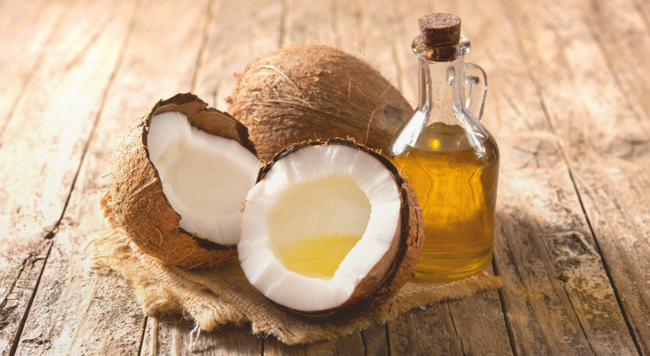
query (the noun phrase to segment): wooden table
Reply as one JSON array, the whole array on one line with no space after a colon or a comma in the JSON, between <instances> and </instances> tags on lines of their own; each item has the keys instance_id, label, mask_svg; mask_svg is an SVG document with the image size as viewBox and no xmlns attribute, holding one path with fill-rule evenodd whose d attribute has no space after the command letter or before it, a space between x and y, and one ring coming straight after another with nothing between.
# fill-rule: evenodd
<instances>
[{"instance_id":1,"label":"wooden table","mask_svg":"<svg viewBox=\"0 0 650 356\"><path fill-rule=\"evenodd\" d=\"M650 3L646 0L431 1L407 0L283 0L0 0L0 354L137 355L161 354L240 355L448 355L452 354L519 355L650 355L650 59ZM236 73L255 58L283 46L312 42L331 45L364 58L399 88L412 104L417 94L416 57L410 53L410 42L417 34L416 18L434 11L454 12L463 18L463 32L474 45L468 60L481 65L489 75L489 95L483 123L496 137L502 150L493 273L504 277L504 288L460 301L444 302L415 310L394 321L327 343L287 348L272 337L262 339L251 335L250 328L229 326L213 333L201 333L197 343L188 350L192 322L172 315L159 319L144 317L128 283L119 276L88 263L83 250L89 236L103 227L97 204L99 190L107 186L110 157L127 126L160 99L192 90L218 109L227 110L224 99L233 91Z\"/></svg>"}]
</instances>

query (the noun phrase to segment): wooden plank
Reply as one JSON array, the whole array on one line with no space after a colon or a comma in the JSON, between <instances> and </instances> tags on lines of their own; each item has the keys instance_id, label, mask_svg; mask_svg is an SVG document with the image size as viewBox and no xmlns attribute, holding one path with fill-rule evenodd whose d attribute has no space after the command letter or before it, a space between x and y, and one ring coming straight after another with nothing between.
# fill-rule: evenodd
<instances>
[{"instance_id":1,"label":"wooden plank","mask_svg":"<svg viewBox=\"0 0 650 356\"><path fill-rule=\"evenodd\" d=\"M394 59L398 65L398 75L397 79L400 90L403 96L416 108L418 101L418 70L419 64L417 56L412 52L411 43L414 38L419 35L418 19L427 14L435 12L439 5L434 5L426 0L414 0L407 3L393 0L390 5L390 10L394 15L396 23L396 31L393 37L394 44L392 45L394 54ZM452 8L447 11L453 13Z\"/></svg>"},{"instance_id":2,"label":"wooden plank","mask_svg":"<svg viewBox=\"0 0 650 356\"><path fill-rule=\"evenodd\" d=\"M363 32L362 4L360 0L351 1L343 0L331 0L331 8L332 30L334 34L334 43L330 45L351 54L362 55L365 44L365 35Z\"/></svg>"},{"instance_id":3,"label":"wooden plank","mask_svg":"<svg viewBox=\"0 0 650 356\"><path fill-rule=\"evenodd\" d=\"M126 20L122 30L105 28L106 41L123 47L123 59L115 70L102 105L96 113L98 122L56 240L52 261L47 265L17 353L32 353L36 350L43 353L96 354L137 354L140 347L145 320L126 280L113 273L93 273L84 270L84 260L88 258L82 249L92 234L104 228L97 202L100 189L109 184L110 156L115 149L118 139L137 118L158 100L190 89L200 49L203 21L208 2L187 1L147 1L139 4L132 20L135 3L126 1L110 6L95 2L98 13L105 14L109 8L116 12L112 18ZM167 22L159 19L173 19L184 26L169 26ZM97 15L86 11L87 21L97 21ZM165 46L156 45L158 38L165 38ZM125 35L128 27L131 34Z\"/></svg>"},{"instance_id":4,"label":"wooden plank","mask_svg":"<svg viewBox=\"0 0 650 356\"><path fill-rule=\"evenodd\" d=\"M362 338L366 355L376 355L378 356L389 355L387 333L386 324L375 324L361 331Z\"/></svg>"},{"instance_id":5,"label":"wooden plank","mask_svg":"<svg viewBox=\"0 0 650 356\"><path fill-rule=\"evenodd\" d=\"M168 355L172 356L188 354L195 355L228 356L232 355L249 356L261 355L263 339L258 338L250 333L250 325L239 326L229 325L210 333L202 331L195 327L193 321L180 319L176 316L171 315L162 317L158 320L154 318L149 318L144 336L142 349L140 355L163 356Z\"/></svg>"},{"instance_id":6,"label":"wooden plank","mask_svg":"<svg viewBox=\"0 0 650 356\"><path fill-rule=\"evenodd\" d=\"M0 48L4 48L0 53L0 85L3 89L0 93L0 149L8 139L2 135L19 101L36 69L38 62L36 58L44 51L46 46L51 40L51 34L60 22L66 8L60 4L52 4L48 2L32 4L22 1L5 1L0 4ZM20 272L16 267L24 263L35 246L22 250L17 248L12 252L12 256L3 256L0 265L0 301L5 299L10 287L17 279ZM2 201L6 200L9 193L3 191L0 197ZM24 26L24 21L18 21L19 18L30 22L33 27Z\"/></svg>"},{"instance_id":7,"label":"wooden plank","mask_svg":"<svg viewBox=\"0 0 650 356\"><path fill-rule=\"evenodd\" d=\"M88 139L93 128L94 118L120 50L120 41L114 42L112 36L126 30L128 23L128 6L117 10L127 10L125 18L101 8L102 3L84 4L78 2L60 19L61 25L52 28L51 38L43 50L48 56L43 56L23 92L3 133L0 151L0 166L13 168L0 170L0 204L2 211L0 215L0 227L5 232L0 238L0 243L7 248L0 251L0 276L2 292L0 307L5 325L0 332L0 353L8 352L19 336L26 316L26 309L32 302L33 292L37 285L45 261L34 263L34 259L44 257L49 247L45 251L43 244L50 246L71 190Z\"/></svg>"},{"instance_id":8,"label":"wooden plank","mask_svg":"<svg viewBox=\"0 0 650 356\"><path fill-rule=\"evenodd\" d=\"M196 79L193 91L212 106L223 111L228 110L224 99L230 95L234 89L236 82L235 73L242 73L247 64L259 57L279 48L281 14L282 10L281 2L269 0L247 0L238 2L222 1L215 1L211 9L210 23L207 29L207 37L205 48L202 53L196 75Z\"/></svg>"},{"instance_id":9,"label":"wooden plank","mask_svg":"<svg viewBox=\"0 0 650 356\"><path fill-rule=\"evenodd\" d=\"M41 240L35 249L19 268L18 278L9 287L10 292L2 302L0 312L0 348L2 354L11 354L15 349L20 335L23 329L27 311L30 309L34 296L35 291L40 281L42 270L52 245L52 240Z\"/></svg>"},{"instance_id":10,"label":"wooden plank","mask_svg":"<svg viewBox=\"0 0 650 356\"><path fill-rule=\"evenodd\" d=\"M512 38L506 12L497 4L486 4L476 9L462 7L458 11L467 17L467 13L487 11L484 18L474 16L474 21L464 21L464 32L474 43L470 59L481 64L488 74L490 90L483 122L498 140L501 153L501 162L494 258L497 271L505 280L501 292L514 348L515 354L561 354L573 352L588 353L589 347L566 294L554 281L558 272L554 262L549 261L547 242L542 239L546 234L561 233L565 227L578 224L581 234L588 234L576 197L571 190L570 182L561 162L556 147L543 131L547 128L542 111L515 44L507 40ZM593 258L577 248L568 248L568 254L582 258ZM571 197L569 204L548 198L557 196L558 192ZM521 197L521 186L538 194ZM544 184L545 181L558 181L564 184ZM534 209L525 208L534 203ZM600 281L607 283L606 275ZM551 219L559 222L552 225Z\"/></svg>"},{"instance_id":11,"label":"wooden plank","mask_svg":"<svg viewBox=\"0 0 650 356\"><path fill-rule=\"evenodd\" d=\"M456 336L459 340L463 355L481 354L506 356L513 354L498 291L490 291L481 293L461 300L449 301L448 305ZM492 267L487 267L486 272L493 274Z\"/></svg>"},{"instance_id":12,"label":"wooden plank","mask_svg":"<svg viewBox=\"0 0 650 356\"><path fill-rule=\"evenodd\" d=\"M375 351L381 350L381 345L369 345L370 349L365 347L368 346L360 332L356 332L352 334L332 341L326 341L302 345L295 345L289 346L282 343L273 337L265 338L263 355L284 356L294 356L309 355L322 356L369 355L380 355L384 353L376 353Z\"/></svg>"},{"instance_id":13,"label":"wooden plank","mask_svg":"<svg viewBox=\"0 0 650 356\"><path fill-rule=\"evenodd\" d=\"M43 0L33 1L7 0L0 3L0 54L0 88L4 88L0 93L0 138L15 109L31 80L36 70L43 59L48 45L61 23L62 18L69 5L69 1L49 1Z\"/></svg>"},{"instance_id":14,"label":"wooden plank","mask_svg":"<svg viewBox=\"0 0 650 356\"><path fill-rule=\"evenodd\" d=\"M502 294L517 351L539 353L593 352L608 354L635 354L636 350L630 337L601 258L571 180L571 173L563 159L561 145L548 122L533 79L526 64L526 51L520 53L512 21L521 19L495 3L487 2L473 8L484 16L485 21L468 24L468 30L482 35L487 45L483 53L474 46L474 53L488 58L483 61L490 77L490 89L499 93L498 99L489 102L486 114L495 118L496 129L492 129L500 143L502 162L499 194L500 208L495 258L498 271L508 280ZM537 5L534 12L544 12L543 5Z\"/></svg>"},{"instance_id":15,"label":"wooden plank","mask_svg":"<svg viewBox=\"0 0 650 356\"><path fill-rule=\"evenodd\" d=\"M543 1L535 7L520 3L509 4L517 25L517 37L523 52L527 53L526 62L545 105L549 122L560 142L562 153L570 166L573 182L578 189L583 207L603 258L639 353L650 355L650 245L647 238L650 234L650 166L649 162L650 144L649 137L627 104L603 56L596 39L585 24L578 10L570 4L558 1Z\"/></svg>"},{"instance_id":16,"label":"wooden plank","mask_svg":"<svg viewBox=\"0 0 650 356\"><path fill-rule=\"evenodd\" d=\"M307 3L303 1L292 0L288 0L284 3L283 10L282 47L303 44L316 44L334 46L336 45L337 37L334 28L334 15L333 11L334 1L330 0Z\"/></svg>"},{"instance_id":17,"label":"wooden plank","mask_svg":"<svg viewBox=\"0 0 650 356\"><path fill-rule=\"evenodd\" d=\"M381 0L377 1L365 0L358 0L359 4L358 8L360 20L358 26L362 32L362 43L360 56L374 68L378 70L387 80L401 91L402 89L399 79L400 63L395 59L398 43L395 34L398 30L398 24L391 10L391 0Z\"/></svg>"},{"instance_id":18,"label":"wooden plank","mask_svg":"<svg viewBox=\"0 0 650 356\"><path fill-rule=\"evenodd\" d=\"M650 32L644 21L643 15L639 7L635 6L634 0L623 0L600 2L577 0L573 2L580 19L584 23L595 38L602 53L606 66L622 95L624 100L630 107L640 126L645 132L646 136L650 136L650 83L642 78L646 77L650 71Z\"/></svg>"},{"instance_id":19,"label":"wooden plank","mask_svg":"<svg viewBox=\"0 0 650 356\"><path fill-rule=\"evenodd\" d=\"M305 344L304 349L306 355L323 356L334 356L357 355L365 354L363 340L359 331L332 341L322 342L311 344Z\"/></svg>"},{"instance_id":20,"label":"wooden plank","mask_svg":"<svg viewBox=\"0 0 650 356\"><path fill-rule=\"evenodd\" d=\"M45 125L46 135L52 135L47 130L59 131L66 130L69 137L75 131L69 125L76 125L81 143L76 145L78 150L71 159L73 171L67 174L69 179L73 178L84 152L85 141L88 140L110 78L120 59L134 6L129 2L110 2L115 6L106 6L108 3L76 4L64 18L65 24L55 38L58 44L49 50L69 55L55 57L52 62L44 62L43 67L49 70L49 74L59 72L64 73L59 77L53 76L48 79L36 78L62 83L54 88L59 91L32 114L27 110L26 117L41 115L53 122L64 120L53 120L52 115L70 114L69 120L75 120L60 128ZM68 240L64 247L59 241L69 239L65 232L62 226L63 234L59 236L50 256L48 268L41 279L38 296L25 323L26 327L20 343L13 344L19 353L47 349L51 347L64 348L65 345L53 345L50 337L62 311L61 304L55 309L55 301L62 294L69 297L71 279L86 274L81 263L80 248L70 249ZM88 303L74 298L67 300L67 309L86 314L105 329L107 321L88 304L93 297L98 298L109 296L118 298L106 298L114 303L124 298L119 289L113 289L116 284L126 290L127 282L113 275L109 284L103 287L91 282L83 288L90 296ZM27 98L51 94L38 87L26 92ZM130 305L132 310L138 311L132 300L132 295L127 293L124 308L115 310L122 312ZM87 93L80 95L78 88L79 80L85 80ZM110 320L121 322L134 315L114 313L120 316ZM68 340L71 344L79 333L78 326L71 329L72 338ZM96 282L98 275L92 272L85 280ZM61 215L64 209L63 200L56 214ZM45 317L49 312L53 319L50 325ZM72 325L58 325L69 330ZM76 243L83 245L86 236ZM110 335L104 340L109 341L115 336ZM60 105L63 97L66 105ZM61 142L67 146L71 143ZM71 186L72 182L63 185Z\"/></svg>"},{"instance_id":21,"label":"wooden plank","mask_svg":"<svg viewBox=\"0 0 650 356\"><path fill-rule=\"evenodd\" d=\"M284 344L271 335L264 340L264 345L263 356L306 356L304 346L289 346Z\"/></svg>"},{"instance_id":22,"label":"wooden plank","mask_svg":"<svg viewBox=\"0 0 650 356\"><path fill-rule=\"evenodd\" d=\"M57 235L38 289L17 348L16 355L45 354L76 354L105 355L109 354L136 355L140 346L145 319L137 302L128 281L109 269L91 266L81 248L92 231L76 230L74 235L69 232L70 227L66 226L61 234Z\"/></svg>"},{"instance_id":23,"label":"wooden plank","mask_svg":"<svg viewBox=\"0 0 650 356\"><path fill-rule=\"evenodd\" d=\"M508 355L513 353L511 348L503 314L501 310L498 292L494 291L480 294L456 301L443 302L415 309L393 321L388 323L390 354L406 355L417 354L438 354L442 355L453 354L477 354Z\"/></svg>"},{"instance_id":24,"label":"wooden plank","mask_svg":"<svg viewBox=\"0 0 650 356\"><path fill-rule=\"evenodd\" d=\"M423 307L419 310L415 310L404 314L393 321L388 322L388 341L391 355L462 355L461 344L455 331L453 325L447 302L441 302Z\"/></svg>"}]
</instances>

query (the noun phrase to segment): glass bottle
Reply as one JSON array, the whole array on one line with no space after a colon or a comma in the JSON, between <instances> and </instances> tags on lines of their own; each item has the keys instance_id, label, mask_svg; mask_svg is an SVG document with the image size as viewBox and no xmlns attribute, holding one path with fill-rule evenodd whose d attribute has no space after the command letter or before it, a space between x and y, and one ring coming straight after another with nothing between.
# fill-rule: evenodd
<instances>
[{"instance_id":1,"label":"glass bottle","mask_svg":"<svg viewBox=\"0 0 650 356\"><path fill-rule=\"evenodd\" d=\"M412 41L412 50L418 56L419 68L419 98L416 112L395 137L390 148L391 160L411 182L419 199L423 214L425 227L424 246L416 270L416 276L431 279L458 279L477 273L491 263L495 220L495 211L499 163L499 151L494 138L480 122L487 88L485 72L479 67L470 63L465 63L464 55L470 51L470 41L460 34L460 19L454 15L444 14L431 14L420 19L421 34Z\"/></svg>"}]
</instances>

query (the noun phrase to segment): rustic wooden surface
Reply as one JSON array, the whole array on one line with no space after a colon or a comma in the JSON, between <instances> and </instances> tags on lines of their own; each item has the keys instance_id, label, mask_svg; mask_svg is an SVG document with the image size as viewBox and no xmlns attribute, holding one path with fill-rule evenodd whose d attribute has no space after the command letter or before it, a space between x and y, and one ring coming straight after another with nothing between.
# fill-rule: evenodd
<instances>
[{"instance_id":1,"label":"rustic wooden surface","mask_svg":"<svg viewBox=\"0 0 650 356\"><path fill-rule=\"evenodd\" d=\"M0 354L5 355L364 355L650 355L650 75L650 3L646 0L485 0L481 1L407 0L239 0L0 0L0 231ZM410 51L410 42L417 34L416 18L434 11L454 12L463 19L463 31L474 43L467 60L481 65L489 76L489 94L483 122L498 140L502 159L499 184L496 240L492 272L504 278L504 288L458 301L443 302L417 309L397 319L332 342L289 347L272 338L253 337L248 326L229 326L211 333L203 333L190 345L193 323L178 316L144 317L128 283L112 272L87 263L84 248L90 234L103 228L97 205L98 191L108 185L109 158L125 128L159 99L192 90L218 109L227 110L225 99L234 88L235 76L251 60L282 46L305 43L328 44L360 56L374 66L414 104L417 91L416 59Z\"/></svg>"}]
</instances>

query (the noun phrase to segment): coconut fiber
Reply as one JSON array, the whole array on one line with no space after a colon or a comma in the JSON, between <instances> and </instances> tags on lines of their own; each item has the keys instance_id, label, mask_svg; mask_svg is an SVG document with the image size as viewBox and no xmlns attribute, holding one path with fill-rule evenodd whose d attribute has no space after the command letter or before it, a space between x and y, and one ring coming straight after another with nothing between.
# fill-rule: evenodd
<instances>
[{"instance_id":1,"label":"coconut fiber","mask_svg":"<svg viewBox=\"0 0 650 356\"><path fill-rule=\"evenodd\" d=\"M99 233L88 246L95 262L112 268L130 281L144 313L149 316L158 316L165 313L178 313L191 316L203 330L210 331L228 323L240 325L249 322L255 335L261 336L272 335L284 343L289 345L336 339L378 323L385 323L414 308L443 300L464 298L480 291L498 289L501 285L501 279L484 273L453 283L445 283L414 279L407 283L398 293L395 298L374 312L360 316L336 320L309 319L292 313L268 300L248 282L236 258L225 261L220 266L198 270L185 269L166 264L160 260L143 252L119 229L112 229Z\"/></svg>"}]
</instances>

